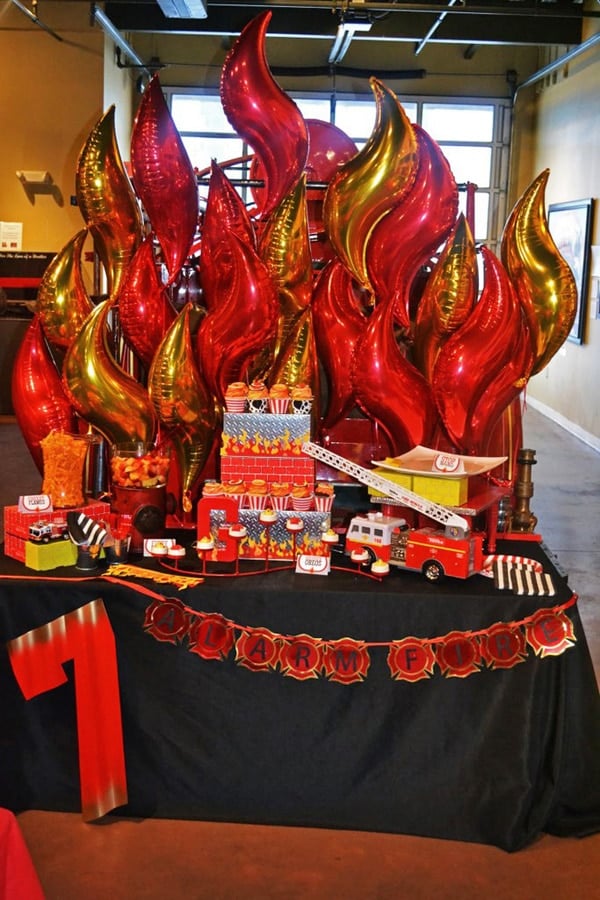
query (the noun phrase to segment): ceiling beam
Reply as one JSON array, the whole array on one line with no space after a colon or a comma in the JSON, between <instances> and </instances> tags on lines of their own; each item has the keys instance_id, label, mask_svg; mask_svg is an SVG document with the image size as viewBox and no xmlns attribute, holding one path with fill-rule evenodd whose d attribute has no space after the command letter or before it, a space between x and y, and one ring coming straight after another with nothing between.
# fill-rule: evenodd
<instances>
[{"instance_id":1,"label":"ceiling beam","mask_svg":"<svg viewBox=\"0 0 600 900\"><path fill-rule=\"evenodd\" d=\"M475 6L450 6L446 3L414 3L387 5L388 14L374 19L370 33L355 36L354 41L420 42L443 13L447 13L429 40L433 43L449 43L539 46L576 45L581 42L582 11L580 4L542 4L548 9L541 12L541 7L519 2L484 4L480 2ZM200 20L166 19L155 2L122 2L107 0L105 7L108 16L121 31L194 35L236 36L251 19L266 9L266 5L243 3L209 3L207 19ZM297 1L288 6L280 5L268 6L273 10L266 37L279 38L324 39L331 42L335 41L339 20L332 13L332 5L312 0L302 6ZM382 4L366 3L360 5L382 9Z\"/></svg>"}]
</instances>

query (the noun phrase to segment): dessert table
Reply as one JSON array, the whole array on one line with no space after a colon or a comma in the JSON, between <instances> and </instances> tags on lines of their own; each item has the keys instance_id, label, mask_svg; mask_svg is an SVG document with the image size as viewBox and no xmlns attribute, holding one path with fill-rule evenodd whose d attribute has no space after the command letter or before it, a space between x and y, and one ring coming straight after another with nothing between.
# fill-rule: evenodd
<instances>
[{"instance_id":1,"label":"dessert table","mask_svg":"<svg viewBox=\"0 0 600 900\"><path fill-rule=\"evenodd\" d=\"M384 831L486 843L513 851L544 833L581 836L600 829L600 696L573 592L539 542L502 543L502 552L539 559L557 587L555 596L528 596L494 588L494 580L478 575L433 586L418 575L394 569L382 582L336 569L327 577L296 574L292 569L247 577L211 577L193 587L155 581L166 572L159 562L144 560L148 577L83 577L72 567L37 576L13 560L0 559L0 682L2 690L0 805L16 811L30 808L75 811L83 808L76 712L92 726L104 721L102 689L110 684L106 643L86 670L64 655L64 684L32 659L18 671L18 654L36 648L43 654L57 634L47 623L64 623L90 605L104 609L114 638L127 795L115 791L114 812L125 816L182 818ZM539 610L558 609L570 636L556 654L525 640L506 656L482 653L508 622L514 636L527 633ZM420 648L434 654L417 676L390 654L404 650L404 663L416 659ZM331 669L303 662L326 646L341 664ZM296 657L269 657L271 647L302 647ZM457 634L462 650L452 664L446 652ZM82 705L83 678L93 682L87 711ZM93 755L99 755L116 737L101 734ZM25 698L21 689L29 678L42 683ZM356 652L342 655L343 639L353 639ZM464 653L471 647L479 648L470 664ZM409 652L402 641L414 638Z\"/></svg>"}]
</instances>

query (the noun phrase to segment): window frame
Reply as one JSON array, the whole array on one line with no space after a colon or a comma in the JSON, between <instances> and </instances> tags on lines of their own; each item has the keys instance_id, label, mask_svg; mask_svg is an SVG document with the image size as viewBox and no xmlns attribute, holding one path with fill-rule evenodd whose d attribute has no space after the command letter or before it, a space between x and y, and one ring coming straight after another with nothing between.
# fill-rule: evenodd
<instances>
[{"instance_id":1,"label":"window frame","mask_svg":"<svg viewBox=\"0 0 600 900\"><path fill-rule=\"evenodd\" d=\"M410 110L410 119L421 126L424 108L429 105L455 106L459 107L480 106L493 107L493 132L491 140L480 141L474 140L438 140L443 153L445 147L485 147L491 149L489 186L477 188L476 196L487 196L488 204L485 228L475 219L476 243L484 243L496 253L507 213L512 111L510 100L505 98L473 97L457 97L430 95L402 95L398 93L399 101ZM335 124L335 112L341 102L374 104L372 93L287 90L288 95L302 107L302 100L328 100L329 110L329 121ZM218 96L218 89L170 86L162 88L170 110L174 95L188 94ZM182 138L191 137L197 138L226 137L235 134L233 127L229 133L185 129L180 131ZM370 134L360 135L347 133L361 148ZM240 172L242 182L247 179L249 168L247 163L242 165ZM251 200L247 187L240 187L242 197L247 204ZM461 207L464 207L466 184L460 183ZM243 140L243 157L251 156L252 150ZM412 116L413 104L417 115Z\"/></svg>"}]
</instances>

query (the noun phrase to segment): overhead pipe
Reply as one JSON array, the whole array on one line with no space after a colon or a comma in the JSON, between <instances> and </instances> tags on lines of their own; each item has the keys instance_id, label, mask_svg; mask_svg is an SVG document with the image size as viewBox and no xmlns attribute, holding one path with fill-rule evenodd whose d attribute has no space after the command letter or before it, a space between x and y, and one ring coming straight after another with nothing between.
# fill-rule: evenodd
<instances>
[{"instance_id":1,"label":"overhead pipe","mask_svg":"<svg viewBox=\"0 0 600 900\"><path fill-rule=\"evenodd\" d=\"M448 10L441 13L438 17L422 40L416 45L414 53L417 55L422 51L448 14ZM448 7L449 9L455 5L459 0L449 0Z\"/></svg>"},{"instance_id":2,"label":"overhead pipe","mask_svg":"<svg viewBox=\"0 0 600 900\"><path fill-rule=\"evenodd\" d=\"M92 3L91 8L91 12L92 22L97 22L100 26L106 35L108 35L119 49L131 59L132 63L141 68L150 76L151 74L146 65L131 45L125 39L105 12Z\"/></svg>"},{"instance_id":3,"label":"overhead pipe","mask_svg":"<svg viewBox=\"0 0 600 900\"><path fill-rule=\"evenodd\" d=\"M522 82L516 86L513 95L513 102L515 102L519 91L536 83L542 80L548 75L561 68L600 42L600 31L578 46L534 73Z\"/></svg>"}]
</instances>

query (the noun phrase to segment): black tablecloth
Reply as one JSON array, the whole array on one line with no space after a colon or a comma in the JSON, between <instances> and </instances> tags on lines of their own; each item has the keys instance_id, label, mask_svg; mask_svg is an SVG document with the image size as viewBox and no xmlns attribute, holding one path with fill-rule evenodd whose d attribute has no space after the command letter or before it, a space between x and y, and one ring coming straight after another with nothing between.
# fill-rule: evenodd
<instances>
[{"instance_id":1,"label":"black tablecloth","mask_svg":"<svg viewBox=\"0 0 600 900\"><path fill-rule=\"evenodd\" d=\"M116 638L129 801L118 814L388 831L487 843L514 851L544 832L560 835L583 835L600 829L600 697L576 605L568 610L577 642L558 657L539 658L530 650L525 661L506 670L485 667L467 678L447 678L439 672L415 684L393 680L387 667L385 646L370 648L371 665L364 682L345 685L318 678L300 682L279 672L255 672L237 664L233 650L224 661L203 660L181 644L161 643L143 630L145 612L152 600L135 588L144 586L167 597L175 596L195 610L221 613L240 625L267 628L280 635L306 634L329 640L345 637L383 643L409 636L432 638L452 631L484 629L497 622L517 621L570 598L571 591L537 543L503 546L501 551L539 557L559 588L557 597L527 597L493 589L493 582L481 576L430 585L417 575L396 571L380 584L351 573L334 572L327 577L297 575L291 571L239 579L212 579L186 591L144 580L118 584L103 580L53 581L55 576L76 574L74 569L53 571L48 578L0 579L0 679L2 699L0 806L77 811L80 801L73 681L25 702L10 668L5 642L100 597L104 602ZM3 574L33 574L13 561L3 559Z\"/></svg>"}]
</instances>

